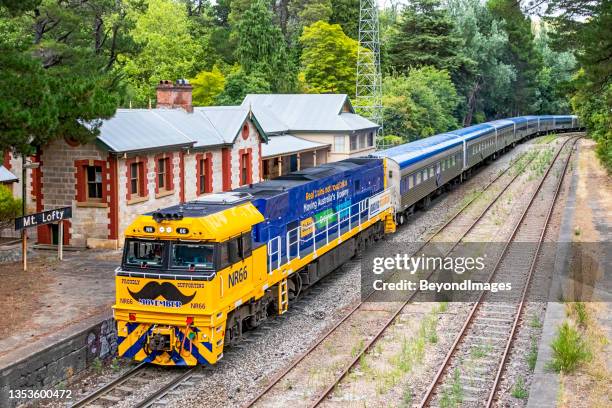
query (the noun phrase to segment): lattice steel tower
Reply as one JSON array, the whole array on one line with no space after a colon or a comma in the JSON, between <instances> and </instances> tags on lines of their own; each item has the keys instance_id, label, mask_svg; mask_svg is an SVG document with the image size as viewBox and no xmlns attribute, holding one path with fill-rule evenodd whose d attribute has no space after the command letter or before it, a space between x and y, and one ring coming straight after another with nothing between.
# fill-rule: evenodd
<instances>
[{"instance_id":1,"label":"lattice steel tower","mask_svg":"<svg viewBox=\"0 0 612 408\"><path fill-rule=\"evenodd\" d=\"M380 52L379 25L377 0L360 0L359 45L357 62L356 93L355 107L358 112L381 126L377 136L377 148L385 148L382 138L382 128L383 124L382 109L382 78L380 64Z\"/></svg>"}]
</instances>

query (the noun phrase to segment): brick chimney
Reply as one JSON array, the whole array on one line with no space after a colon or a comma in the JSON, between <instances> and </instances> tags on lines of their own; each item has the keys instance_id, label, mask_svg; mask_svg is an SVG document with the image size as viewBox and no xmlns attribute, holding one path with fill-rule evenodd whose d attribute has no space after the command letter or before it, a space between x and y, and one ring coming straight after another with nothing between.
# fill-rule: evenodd
<instances>
[{"instance_id":1,"label":"brick chimney","mask_svg":"<svg viewBox=\"0 0 612 408\"><path fill-rule=\"evenodd\" d=\"M184 79L178 79L175 83L165 80L160 81L157 87L157 97L156 108L167 108L172 109L177 108L181 108L188 112L193 112L192 99L192 86Z\"/></svg>"}]
</instances>

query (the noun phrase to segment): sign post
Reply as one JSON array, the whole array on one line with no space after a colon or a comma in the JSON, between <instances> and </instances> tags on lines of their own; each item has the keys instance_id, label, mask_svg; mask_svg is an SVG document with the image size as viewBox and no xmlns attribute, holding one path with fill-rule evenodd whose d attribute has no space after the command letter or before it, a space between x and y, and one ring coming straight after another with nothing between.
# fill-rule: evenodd
<instances>
[{"instance_id":1,"label":"sign post","mask_svg":"<svg viewBox=\"0 0 612 408\"><path fill-rule=\"evenodd\" d=\"M72 218L72 207L64 207L27 215L21 217L15 218L15 230L21 230L23 239L22 245L23 255L23 267L25 272L27 269L27 238L26 229L29 228L52 223L58 223L58 259L63 261L63 220Z\"/></svg>"},{"instance_id":2,"label":"sign post","mask_svg":"<svg viewBox=\"0 0 612 408\"><path fill-rule=\"evenodd\" d=\"M58 230L58 258L60 261L63 260L63 228L64 222L59 220L58 225L59 223Z\"/></svg>"}]
</instances>

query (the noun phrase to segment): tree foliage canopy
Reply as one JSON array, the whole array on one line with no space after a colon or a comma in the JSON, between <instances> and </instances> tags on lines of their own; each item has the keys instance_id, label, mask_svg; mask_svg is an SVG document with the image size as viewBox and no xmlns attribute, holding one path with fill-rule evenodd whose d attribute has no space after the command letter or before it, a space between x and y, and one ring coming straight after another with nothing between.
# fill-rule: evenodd
<instances>
[{"instance_id":1,"label":"tree foliage canopy","mask_svg":"<svg viewBox=\"0 0 612 408\"><path fill-rule=\"evenodd\" d=\"M358 43L344 34L340 25L327 23L320 21L305 28L299 42L303 48L301 59L302 68L301 73L306 91L312 93L343 93L354 95L355 87L357 52Z\"/></svg>"}]
</instances>

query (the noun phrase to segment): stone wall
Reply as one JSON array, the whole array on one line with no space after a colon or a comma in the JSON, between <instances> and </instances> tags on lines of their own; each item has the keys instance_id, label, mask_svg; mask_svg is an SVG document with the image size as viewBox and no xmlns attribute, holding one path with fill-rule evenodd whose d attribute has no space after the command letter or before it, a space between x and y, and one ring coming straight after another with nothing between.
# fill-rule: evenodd
<instances>
[{"instance_id":1,"label":"stone wall","mask_svg":"<svg viewBox=\"0 0 612 408\"><path fill-rule=\"evenodd\" d=\"M195 200L198 196L197 191L197 156L201 154L205 157L207 153L212 153L212 184L213 192L218 192L222 191L222 184L223 180L222 173L222 152L220 148L216 149L203 151L193 150L188 154L185 155L184 163L185 169L185 201Z\"/></svg>"},{"instance_id":2,"label":"stone wall","mask_svg":"<svg viewBox=\"0 0 612 408\"><path fill-rule=\"evenodd\" d=\"M9 390L35 390L54 389L58 383L65 381L74 375L84 370L91 365L94 360L109 358L116 355L117 347L117 336L115 323L112 318L107 318L87 329L48 348L36 353L28 355L19 361L6 366L0 367L0 401L5 401L8 405L1 405L13 408L25 400L9 399Z\"/></svg>"},{"instance_id":3,"label":"stone wall","mask_svg":"<svg viewBox=\"0 0 612 408\"><path fill-rule=\"evenodd\" d=\"M231 187L236 188L240 186L240 150L251 148L252 156L252 182L255 183L261 181L261 177L259 164L260 158L260 148L259 150L260 137L256 128L250 120L246 120L249 127L249 134L246 141L242 136L240 131L231 150Z\"/></svg>"},{"instance_id":4,"label":"stone wall","mask_svg":"<svg viewBox=\"0 0 612 408\"><path fill-rule=\"evenodd\" d=\"M67 206L72 207L73 217L70 221L70 229L64 232L70 235L69 244L73 246L86 247L89 238L107 240L109 232L109 203L97 203L93 207L85 203L77 203L76 171L75 160L104 160L108 169L107 153L92 143L83 145L73 146L62 140L57 140L52 142L43 149L41 157L42 163L42 184L43 210L49 210L55 208ZM107 171L107 179L104 183L108 191L110 187L110 176Z\"/></svg>"},{"instance_id":5,"label":"stone wall","mask_svg":"<svg viewBox=\"0 0 612 408\"><path fill-rule=\"evenodd\" d=\"M136 159L146 162L146 174L147 196L143 198L139 198L133 197L128 201L128 163L129 159L123 158L118 158L118 180L119 222L119 242L122 243L124 238L124 231L139 215L148 212L180 203L180 190L181 186L180 175L180 156L178 151L174 151L172 160L173 191L169 194L156 194L155 190L156 186L155 159L156 154L152 153L140 155ZM187 168L185 170L187 174Z\"/></svg>"}]
</instances>

